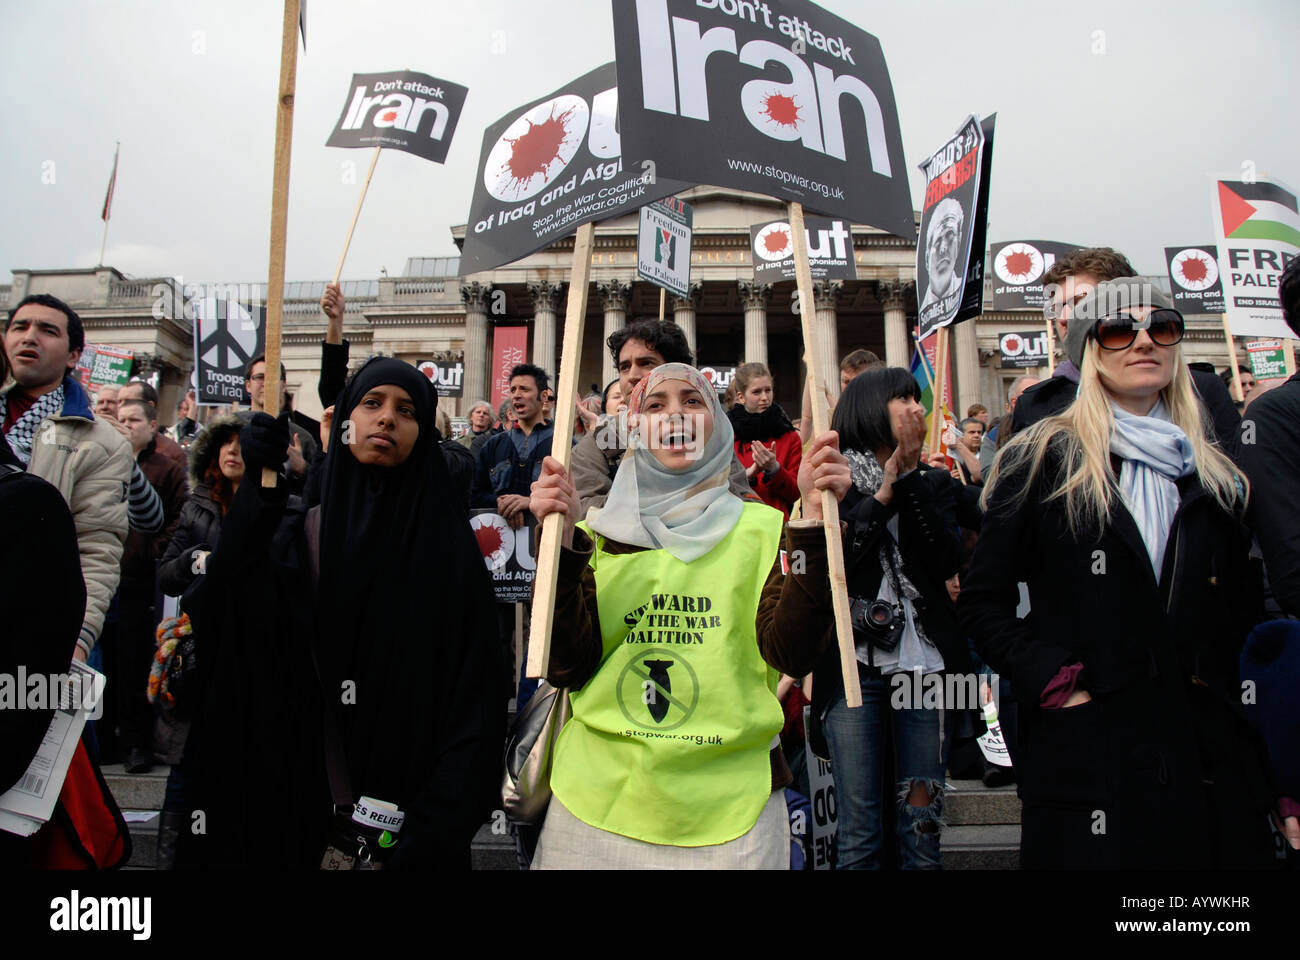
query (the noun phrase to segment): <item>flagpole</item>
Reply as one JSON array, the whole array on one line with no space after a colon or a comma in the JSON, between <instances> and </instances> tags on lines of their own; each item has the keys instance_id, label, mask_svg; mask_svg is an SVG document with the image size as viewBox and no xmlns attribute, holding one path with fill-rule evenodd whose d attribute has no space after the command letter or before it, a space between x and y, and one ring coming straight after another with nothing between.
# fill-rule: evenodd
<instances>
[{"instance_id":1,"label":"flagpole","mask_svg":"<svg viewBox=\"0 0 1300 960\"><path fill-rule=\"evenodd\" d=\"M115 143L115 149L114 162L102 216L104 223L101 240L101 246L96 266L102 267L105 253L108 224L111 214L111 203L114 190L120 145L120 141Z\"/></svg>"},{"instance_id":2,"label":"flagpole","mask_svg":"<svg viewBox=\"0 0 1300 960\"><path fill-rule=\"evenodd\" d=\"M101 246L97 262L97 267L102 267L104 258L108 225L108 221L106 218L104 224L102 233Z\"/></svg>"}]
</instances>

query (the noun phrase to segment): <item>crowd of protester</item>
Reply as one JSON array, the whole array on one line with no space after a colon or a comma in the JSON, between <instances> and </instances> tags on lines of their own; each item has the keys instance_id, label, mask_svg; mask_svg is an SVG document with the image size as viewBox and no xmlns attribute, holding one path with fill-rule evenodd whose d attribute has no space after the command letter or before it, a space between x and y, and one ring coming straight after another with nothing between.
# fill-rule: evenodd
<instances>
[{"instance_id":1,"label":"crowd of protester","mask_svg":"<svg viewBox=\"0 0 1300 960\"><path fill-rule=\"evenodd\" d=\"M550 749L548 806L519 851L532 868L788 868L813 755L829 760L836 787L838 869L940 869L950 779L1015 782L1022 802L1020 865L1026 868L1266 867L1279 862L1274 831L1300 852L1300 526L1300 374L1265 391L1241 368L1242 402L1233 376L1185 361L1183 317L1114 250L1094 247L1058 259L1043 279L1063 356L1052 377L1020 376L997 414L972 404L934 452L917 379L862 349L845 356L828 431L814 432L810 379L795 422L781 409L766 365L741 363L724 397L697 371L685 333L670 321L634 320L607 338L618 378L583 397L557 397L546 369L516 365L500 408L471 397L466 432L455 439L433 384L406 362L375 356L351 371L341 290L327 286L317 424L282 395L277 418L265 413L266 357L246 369L247 409L203 419L191 391L162 428L157 390L141 378L88 395L73 372L85 335L75 311L49 294L30 296L8 311L0 360L0 507L7 529L0 560L9 589L0 672L65 673L70 656L106 674L103 717L88 725L83 747L93 761L138 773L170 766L158 840L161 867L467 868L472 837L500 806L508 718L562 700L568 717ZM546 686L524 676L532 607L498 602L469 517L490 511L521 538L560 513L561 544ZM833 621L823 497L838 501L861 707L850 707ZM0 793L22 776L50 719L50 710L0 710ZM1286 320L1300 337L1300 261L1290 263L1279 289ZM0 832L0 857L39 865L42 845ZM1011 765L983 753L988 703L998 714ZM551 446L559 416L574 417L567 469ZM268 835L258 804L282 811Z\"/></svg>"}]
</instances>

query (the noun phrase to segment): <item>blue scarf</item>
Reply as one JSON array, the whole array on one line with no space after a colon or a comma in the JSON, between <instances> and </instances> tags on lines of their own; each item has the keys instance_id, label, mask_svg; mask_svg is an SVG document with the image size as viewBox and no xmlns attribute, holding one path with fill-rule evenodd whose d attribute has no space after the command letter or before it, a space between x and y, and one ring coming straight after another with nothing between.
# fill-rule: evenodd
<instances>
[{"instance_id":1,"label":"blue scarf","mask_svg":"<svg viewBox=\"0 0 1300 960\"><path fill-rule=\"evenodd\" d=\"M1148 551L1156 579L1160 579L1167 540L1181 499L1175 481L1193 472L1196 466L1191 443L1184 431L1171 422L1163 401L1159 400L1147 416L1137 416L1112 403L1115 426L1111 436L1111 452L1122 459L1119 483L1124 503L1134 518Z\"/></svg>"}]
</instances>

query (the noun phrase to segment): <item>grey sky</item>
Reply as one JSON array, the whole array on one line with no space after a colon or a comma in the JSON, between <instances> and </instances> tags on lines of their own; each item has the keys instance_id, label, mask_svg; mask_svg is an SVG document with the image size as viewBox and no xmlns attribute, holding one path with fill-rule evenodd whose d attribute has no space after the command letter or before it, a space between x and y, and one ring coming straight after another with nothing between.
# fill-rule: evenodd
<instances>
[{"instance_id":1,"label":"grey sky","mask_svg":"<svg viewBox=\"0 0 1300 960\"><path fill-rule=\"evenodd\" d=\"M971 113L999 113L990 214L992 241L1035 238L1118 245L1143 272L1163 272L1162 246L1211 240L1209 173L1241 175L1243 162L1300 188L1300 126L1294 122L1300 6L1291 0L1094 2L1086 8L1020 0L912 2L825 0L822 5L880 38L893 80L916 205L924 183L915 167ZM98 258L103 200L116 139L123 145L105 262L135 276L180 275L187 281L255 281L266 277L281 5L275 0L4 1L0 8L0 68L6 136L0 151L0 178L8 186L0 245L0 283L9 269L91 266ZM368 151L324 147L346 97L351 73L408 68L467 85L470 94L445 167L393 150L382 154L343 276L360 279L400 271L407 257L454 254L449 227L465 221L483 128L504 113L613 58L609 0L435 2L308 0L308 51L299 57L289 213L288 280L331 277L368 161ZM343 182L347 162L355 166L354 183Z\"/></svg>"}]
</instances>

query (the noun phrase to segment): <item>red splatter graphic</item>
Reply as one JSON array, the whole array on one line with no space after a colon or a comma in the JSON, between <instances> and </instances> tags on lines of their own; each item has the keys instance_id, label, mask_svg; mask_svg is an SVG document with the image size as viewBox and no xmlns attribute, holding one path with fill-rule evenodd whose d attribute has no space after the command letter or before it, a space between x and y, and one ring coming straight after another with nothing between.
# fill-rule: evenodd
<instances>
[{"instance_id":1,"label":"red splatter graphic","mask_svg":"<svg viewBox=\"0 0 1300 960\"><path fill-rule=\"evenodd\" d=\"M773 253L777 253L786 249L790 244L790 236L786 231L779 229L773 229L766 234L764 238L764 245L767 251Z\"/></svg>"},{"instance_id":2,"label":"red splatter graphic","mask_svg":"<svg viewBox=\"0 0 1300 960\"><path fill-rule=\"evenodd\" d=\"M506 141L512 146L511 155L506 165L511 177L510 183L522 188L535 176L545 176L550 166L561 160L559 152L568 134L568 122L573 112L573 107L556 117L553 107L551 116L540 124L529 122L529 129L518 138Z\"/></svg>"},{"instance_id":3,"label":"red splatter graphic","mask_svg":"<svg viewBox=\"0 0 1300 960\"><path fill-rule=\"evenodd\" d=\"M1005 338L1004 343L1005 349L1013 352L1019 350L1020 346L1020 341L1019 337L1009 336Z\"/></svg>"},{"instance_id":4,"label":"red splatter graphic","mask_svg":"<svg viewBox=\"0 0 1300 960\"><path fill-rule=\"evenodd\" d=\"M1004 268L1007 274L1016 277L1027 276L1033 272L1033 259L1028 253L1020 252L1012 252L1005 257Z\"/></svg>"},{"instance_id":5,"label":"red splatter graphic","mask_svg":"<svg viewBox=\"0 0 1300 960\"><path fill-rule=\"evenodd\" d=\"M475 534L482 556L489 557L503 546L500 533L495 527L486 524L475 528Z\"/></svg>"},{"instance_id":6,"label":"red splatter graphic","mask_svg":"<svg viewBox=\"0 0 1300 960\"><path fill-rule=\"evenodd\" d=\"M1202 259L1198 257L1189 257L1181 263L1181 271L1184 278L1190 282L1200 282L1205 280L1208 276L1208 268L1206 262Z\"/></svg>"},{"instance_id":7,"label":"red splatter graphic","mask_svg":"<svg viewBox=\"0 0 1300 960\"><path fill-rule=\"evenodd\" d=\"M395 122L398 115L396 110L389 110L381 115L380 119L387 123Z\"/></svg>"},{"instance_id":8,"label":"red splatter graphic","mask_svg":"<svg viewBox=\"0 0 1300 960\"><path fill-rule=\"evenodd\" d=\"M771 94L764 99L764 111L767 117L775 123L786 126L797 127L799 119L799 109L793 98L779 94Z\"/></svg>"}]
</instances>

